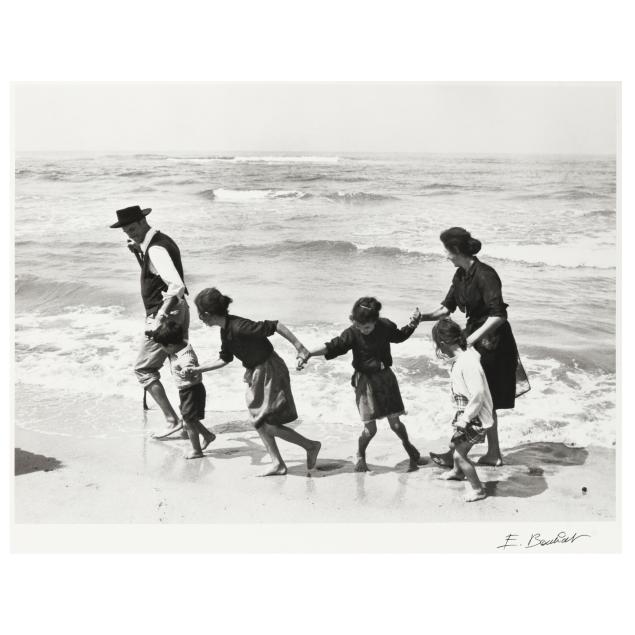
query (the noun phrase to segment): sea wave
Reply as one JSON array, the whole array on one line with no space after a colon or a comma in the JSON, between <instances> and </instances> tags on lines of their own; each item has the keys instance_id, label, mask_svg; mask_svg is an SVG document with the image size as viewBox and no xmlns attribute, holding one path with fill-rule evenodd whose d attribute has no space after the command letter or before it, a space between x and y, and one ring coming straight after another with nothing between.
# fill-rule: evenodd
<instances>
[{"instance_id":1,"label":"sea wave","mask_svg":"<svg viewBox=\"0 0 635 635\"><path fill-rule=\"evenodd\" d=\"M606 193L579 188L572 188L570 189L546 192L524 193L510 196L511 199L518 200L575 200L598 199L606 198L612 194Z\"/></svg>"},{"instance_id":2,"label":"sea wave","mask_svg":"<svg viewBox=\"0 0 635 635\"><path fill-rule=\"evenodd\" d=\"M198 195L209 200L242 201L264 199L302 199L311 197L311 194L305 192L294 190L254 189L239 190L222 188L216 189L208 189L198 192Z\"/></svg>"},{"instance_id":3,"label":"sea wave","mask_svg":"<svg viewBox=\"0 0 635 635\"><path fill-rule=\"evenodd\" d=\"M356 203L379 202L393 200L399 200L397 196L365 192L345 192L339 191L321 195L327 199L335 202Z\"/></svg>"},{"instance_id":4,"label":"sea wave","mask_svg":"<svg viewBox=\"0 0 635 635\"><path fill-rule=\"evenodd\" d=\"M279 255L294 254L301 251L304 257L312 254L316 254L326 257L338 254L376 256L388 258L400 257L417 259L422 261L437 260L443 257L437 253L426 253L387 246L365 245L357 244L349 241L329 240L314 240L302 241L289 240L280 242L230 245L222 246L221 251L225 254L238 257L255 253L262 255Z\"/></svg>"},{"instance_id":5,"label":"sea wave","mask_svg":"<svg viewBox=\"0 0 635 635\"><path fill-rule=\"evenodd\" d=\"M569 268L581 268L614 269L617 263L617 251L614 245L608 246L597 245L597 241L589 239L573 243L565 244L489 245L487 249L488 255L499 260L521 263L536 266L551 266Z\"/></svg>"},{"instance_id":6,"label":"sea wave","mask_svg":"<svg viewBox=\"0 0 635 635\"><path fill-rule=\"evenodd\" d=\"M58 280L46 278L31 274L23 274L15 277L15 299L16 313L41 309L47 312L69 306L80 305L100 306L104 304L113 305L120 305L124 300L127 306L139 304L136 295L127 295L121 292L110 290L83 282L66 280Z\"/></svg>"},{"instance_id":7,"label":"sea wave","mask_svg":"<svg viewBox=\"0 0 635 635\"><path fill-rule=\"evenodd\" d=\"M242 201L264 199L291 199L304 200L316 197L324 198L332 202L340 202L354 204L372 203L393 200L398 200L396 196L366 192L329 192L317 194L298 190L264 189L236 189L218 188L199 191L198 195L209 200Z\"/></svg>"},{"instance_id":8,"label":"sea wave","mask_svg":"<svg viewBox=\"0 0 635 635\"><path fill-rule=\"evenodd\" d=\"M194 157L168 157L168 161L183 163L200 163L219 162L271 164L295 164L299 163L316 164L336 164L344 160L337 156L278 156L274 155L266 156L220 156Z\"/></svg>"}]
</instances>

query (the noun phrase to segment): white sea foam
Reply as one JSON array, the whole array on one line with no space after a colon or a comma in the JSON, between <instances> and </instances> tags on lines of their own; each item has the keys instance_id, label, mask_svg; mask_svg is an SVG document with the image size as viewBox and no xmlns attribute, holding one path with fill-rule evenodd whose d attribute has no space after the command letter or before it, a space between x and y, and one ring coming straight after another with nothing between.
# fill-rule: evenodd
<instances>
[{"instance_id":1,"label":"white sea foam","mask_svg":"<svg viewBox=\"0 0 635 635\"><path fill-rule=\"evenodd\" d=\"M266 156L260 156L238 156L228 159L232 162L237 163L300 163L323 164L335 164L341 162L342 158L335 156L278 156L274 155Z\"/></svg>"},{"instance_id":2,"label":"white sea foam","mask_svg":"<svg viewBox=\"0 0 635 635\"><path fill-rule=\"evenodd\" d=\"M568 267L589 267L601 269L612 269L616 267L617 261L617 250L614 243L602 245L598 240L588 238L574 242L555 245L536 244L524 245L487 245L487 254L493 257L512 261Z\"/></svg>"},{"instance_id":3,"label":"white sea foam","mask_svg":"<svg viewBox=\"0 0 635 635\"><path fill-rule=\"evenodd\" d=\"M306 193L295 190L275 190L271 189L257 190L236 190L223 188L213 189L214 199L233 201L243 201L263 199L298 199L306 197Z\"/></svg>"},{"instance_id":4,"label":"white sea foam","mask_svg":"<svg viewBox=\"0 0 635 635\"><path fill-rule=\"evenodd\" d=\"M65 394L66 406L82 409L81 402L89 404L100 397L117 395L125 397L131 408L139 407L142 393L132 371L141 335L142 320L127 315L121 307L93 307L77 306L53 316L26 315L16 318L16 377L19 382ZM502 443L508 447L527 441L558 441L583 445L592 443L610 447L616 440L615 376L609 373L585 372L552 359L534 359L525 357L524 361L533 389L517 401L516 410L503 414L501 428ZM430 438L448 436L452 407L449 398L448 367L434 355L429 337L416 335L404 343L393 346L394 367L408 413L404 419L413 437ZM356 427L360 425L350 378L352 372L350 354L331 361L315 357L302 372L294 371L295 353L285 342L275 341L277 350L291 368L293 389L301 419ZM205 377L208 394L208 411L231 412L244 410L243 368L237 361L226 368ZM202 360L215 360L219 350L218 332L193 323L190 339ZM308 346L314 346L338 333L339 327L316 326L294 327L294 331ZM167 392L175 403L178 398L166 365L163 371Z\"/></svg>"}]
</instances>

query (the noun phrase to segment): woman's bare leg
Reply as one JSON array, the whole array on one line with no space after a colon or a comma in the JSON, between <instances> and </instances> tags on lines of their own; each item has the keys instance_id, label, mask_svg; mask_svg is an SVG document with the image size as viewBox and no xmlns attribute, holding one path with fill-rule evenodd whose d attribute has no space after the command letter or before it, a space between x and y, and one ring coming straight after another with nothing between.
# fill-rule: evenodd
<instances>
[{"instance_id":1,"label":"woman's bare leg","mask_svg":"<svg viewBox=\"0 0 635 635\"><path fill-rule=\"evenodd\" d=\"M503 465L502 455L500 450L497 426L497 415L495 410L493 414L494 425L486 431L488 447L486 454L481 457L477 460L477 464L481 465L485 465L498 467Z\"/></svg>"}]
</instances>

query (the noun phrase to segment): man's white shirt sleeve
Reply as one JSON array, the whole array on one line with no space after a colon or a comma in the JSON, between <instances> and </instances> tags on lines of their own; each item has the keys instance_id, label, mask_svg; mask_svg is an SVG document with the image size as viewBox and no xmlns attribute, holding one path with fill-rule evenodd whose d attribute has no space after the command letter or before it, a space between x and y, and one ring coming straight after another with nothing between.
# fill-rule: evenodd
<instances>
[{"instance_id":1,"label":"man's white shirt sleeve","mask_svg":"<svg viewBox=\"0 0 635 635\"><path fill-rule=\"evenodd\" d=\"M153 245L148 248L148 254L151 266L167 285L167 289L163 294L165 300L169 297L176 296L180 299L184 296L185 290L185 286L175 266L166 249L157 245Z\"/></svg>"}]
</instances>

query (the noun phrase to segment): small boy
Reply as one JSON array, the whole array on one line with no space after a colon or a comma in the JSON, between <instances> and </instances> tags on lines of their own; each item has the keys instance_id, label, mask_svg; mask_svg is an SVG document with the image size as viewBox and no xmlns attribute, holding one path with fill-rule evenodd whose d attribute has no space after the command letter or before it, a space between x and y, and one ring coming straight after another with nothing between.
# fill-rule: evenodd
<instances>
[{"instance_id":1,"label":"small boy","mask_svg":"<svg viewBox=\"0 0 635 635\"><path fill-rule=\"evenodd\" d=\"M200 423L205 415L206 393L200 372L189 379L185 379L180 376L180 372L190 367L199 367L198 359L191 345L184 339L182 326L169 319L160 324L155 330L146 333L168 353L171 371L178 389L180 398L180 408L185 429L193 448L192 452L184 457L187 459L202 458L204 449L215 439L215 435ZM200 443L199 434L203 437L203 444Z\"/></svg>"}]
</instances>

